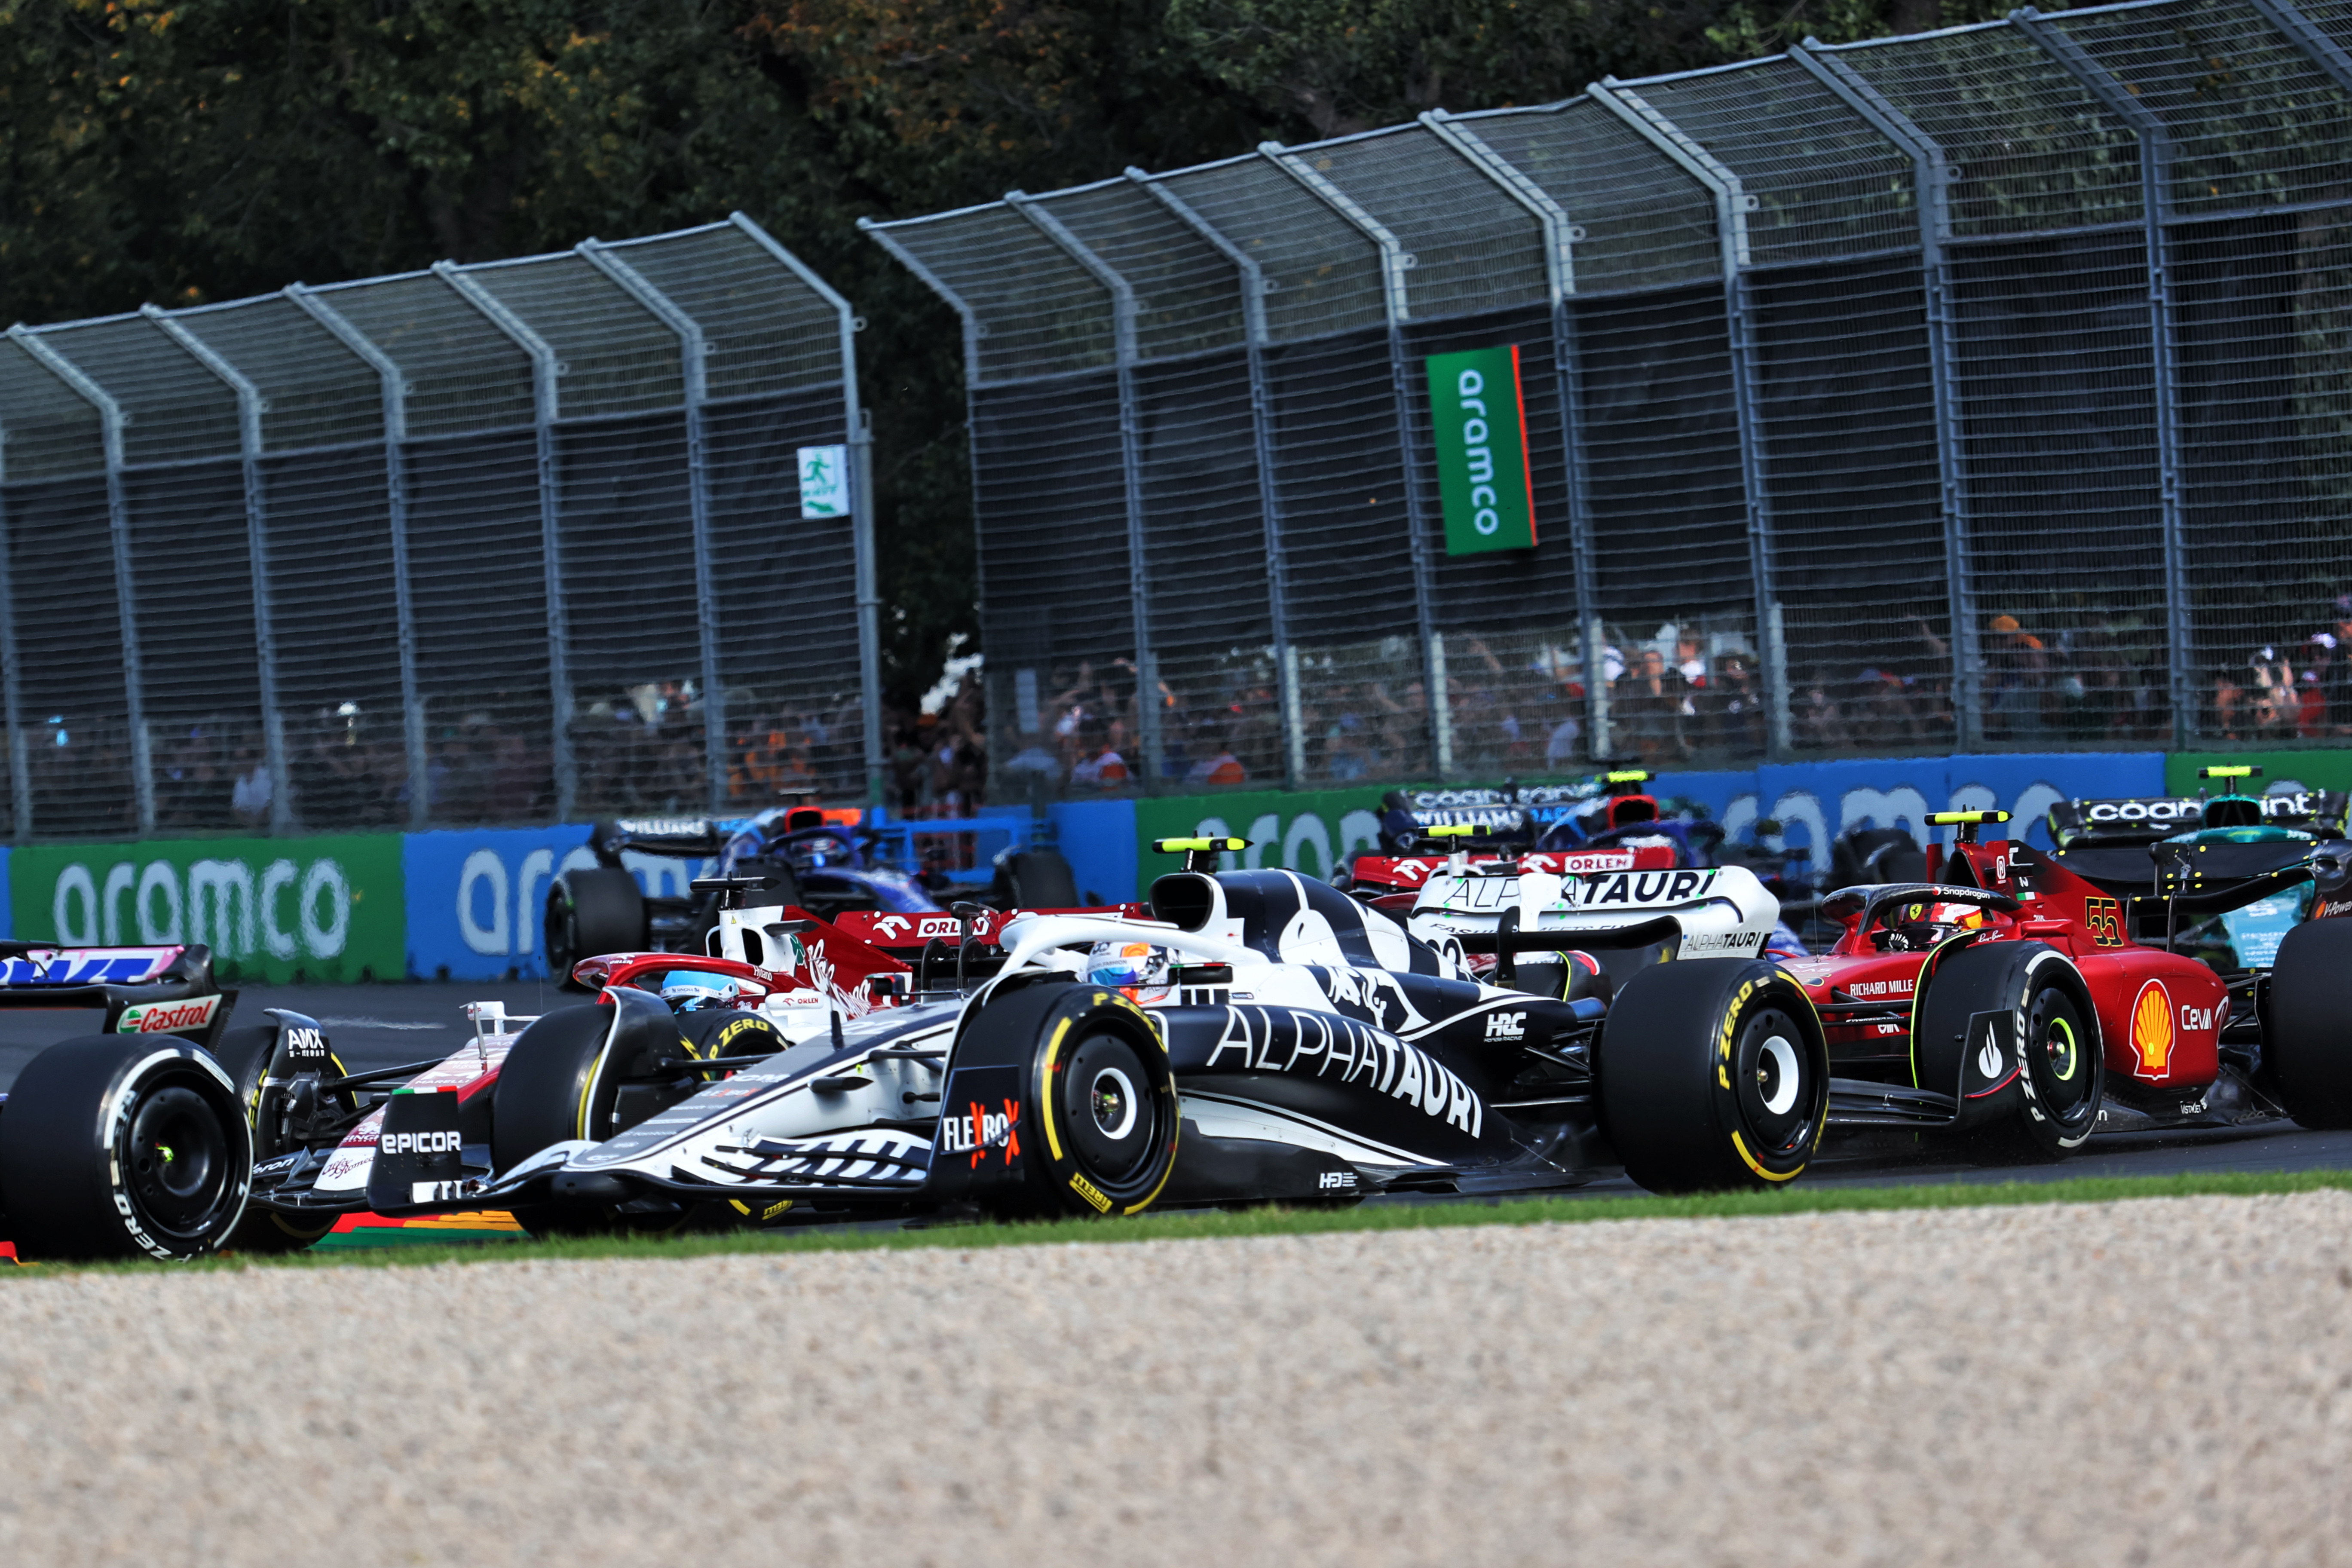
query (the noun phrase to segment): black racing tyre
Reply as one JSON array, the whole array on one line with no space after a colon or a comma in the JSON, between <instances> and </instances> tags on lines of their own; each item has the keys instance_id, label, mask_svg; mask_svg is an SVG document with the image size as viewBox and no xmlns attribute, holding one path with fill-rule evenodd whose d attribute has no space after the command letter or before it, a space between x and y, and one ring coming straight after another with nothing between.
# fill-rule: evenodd
<instances>
[{"instance_id":1,"label":"black racing tyre","mask_svg":"<svg viewBox=\"0 0 2352 1568\"><path fill-rule=\"evenodd\" d=\"M36 1056L17 1077L0 1119L0 1206L20 1258L85 1259L142 1257L179 1261L214 1252L227 1241L245 1212L251 1177L253 1144L232 1083L209 1054L184 1041L149 1037L92 1036L58 1042Z\"/></svg>"},{"instance_id":2,"label":"black racing tyre","mask_svg":"<svg viewBox=\"0 0 2352 1568\"><path fill-rule=\"evenodd\" d=\"M1026 1089L1017 1134L1024 1154L1023 1185L984 1194L982 1205L1000 1218L1137 1214L1155 1202L1174 1167L1181 1121L1177 1088L1165 1048L1140 1010L1118 992L1079 984L1028 986L988 1002L968 1020L950 1062L950 1087L954 1087L956 1063L979 1059L1024 1062L1020 1079Z\"/></svg>"},{"instance_id":3,"label":"black racing tyre","mask_svg":"<svg viewBox=\"0 0 2352 1568\"><path fill-rule=\"evenodd\" d=\"M605 1140L614 1134L619 1076L606 1060L606 1043L616 1016L613 1007L594 1004L558 1008L530 1025L509 1050L492 1090L492 1152L494 1169L501 1173L552 1144L578 1139ZM593 1236L677 1228L690 1210L640 1225L603 1204L556 1200L511 1206L515 1221L535 1237Z\"/></svg>"},{"instance_id":4,"label":"black racing tyre","mask_svg":"<svg viewBox=\"0 0 2352 1568\"><path fill-rule=\"evenodd\" d=\"M614 1089L598 1071L616 1014L610 1005L590 1005L557 1008L527 1026L508 1053L492 1089L491 1139L493 1169L502 1173L552 1144L568 1141L607 1137Z\"/></svg>"},{"instance_id":5,"label":"black racing tyre","mask_svg":"<svg viewBox=\"0 0 2352 1568\"><path fill-rule=\"evenodd\" d=\"M1675 961L1640 972L1620 989L1605 1021L1598 1049L1597 1075L1601 1121L1630 1178L1652 1192L1673 1193L1778 1186L1799 1176L1817 1151L1829 1104L1829 1065L1824 1032L1802 990L1768 961L1724 958Z\"/></svg>"},{"instance_id":6,"label":"black racing tyre","mask_svg":"<svg viewBox=\"0 0 2352 1568\"><path fill-rule=\"evenodd\" d=\"M2281 943L2271 972L2263 1054L2265 1074L2283 1109L2299 1124L2319 1130L2352 1128L2352 1008L2347 1008L2347 975L2352 975L2352 919L2336 918L2306 922L2292 929Z\"/></svg>"},{"instance_id":7,"label":"black racing tyre","mask_svg":"<svg viewBox=\"0 0 2352 1568\"><path fill-rule=\"evenodd\" d=\"M226 1029L212 1052L232 1082L252 1136L255 1163L262 1163L293 1149L280 1134L276 1090L270 1091L270 1103L265 1103L264 1081L277 1047L278 1029L275 1024ZM298 1216L252 1203L227 1243L228 1250L250 1253L287 1253L303 1250L331 1232L340 1216L332 1213ZM336 1091L335 1098L345 1110L356 1105L351 1090ZM340 1077L346 1069L331 1050L326 1068Z\"/></svg>"},{"instance_id":8,"label":"black racing tyre","mask_svg":"<svg viewBox=\"0 0 2352 1568\"><path fill-rule=\"evenodd\" d=\"M782 1051L790 1044L772 1021L761 1014L747 1010L715 1008L682 1015L677 1021L681 1036L694 1056L701 1058L768 1056Z\"/></svg>"},{"instance_id":9,"label":"black racing tyre","mask_svg":"<svg viewBox=\"0 0 2352 1568\"><path fill-rule=\"evenodd\" d=\"M2054 948L2030 942L1981 942L1938 952L1922 974L1913 1050L1916 1085L1952 1095L1959 1101L1962 1134L1979 1157L2007 1163L2039 1163L2061 1157L2080 1147L2096 1129L2104 1099L2105 1063L2093 1001L2078 972ZM2006 1061L2003 1039L1972 1025L1985 1014L2006 1015L2017 1055Z\"/></svg>"},{"instance_id":10,"label":"black racing tyre","mask_svg":"<svg viewBox=\"0 0 2352 1568\"><path fill-rule=\"evenodd\" d=\"M1036 849L1011 853L999 862L990 900L1001 909L1046 910L1078 908L1081 904L1074 871L1066 858L1055 850Z\"/></svg>"},{"instance_id":11,"label":"black racing tyre","mask_svg":"<svg viewBox=\"0 0 2352 1568\"><path fill-rule=\"evenodd\" d=\"M608 868L572 868L560 873L551 884L544 913L545 949L550 971L564 990L588 990L572 978L572 970L580 960L609 953L646 951L650 940L645 897L635 877L626 870Z\"/></svg>"}]
</instances>

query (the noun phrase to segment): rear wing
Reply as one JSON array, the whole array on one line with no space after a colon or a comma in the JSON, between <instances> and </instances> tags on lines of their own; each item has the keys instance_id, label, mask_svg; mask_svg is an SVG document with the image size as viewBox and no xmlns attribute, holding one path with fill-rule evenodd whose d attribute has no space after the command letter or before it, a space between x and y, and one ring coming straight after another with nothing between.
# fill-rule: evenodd
<instances>
[{"instance_id":1,"label":"rear wing","mask_svg":"<svg viewBox=\"0 0 2352 1568\"><path fill-rule=\"evenodd\" d=\"M222 992L214 976L209 948L200 944L129 947L70 947L26 942L0 942L0 1010L99 1009L104 1033L167 1033L189 1037L210 1047L216 1040L235 1001L235 992Z\"/></svg>"},{"instance_id":2,"label":"rear wing","mask_svg":"<svg viewBox=\"0 0 2352 1568\"><path fill-rule=\"evenodd\" d=\"M1573 875L1598 872L1671 869L1676 862L1675 846L1661 843L1575 850L1524 852L1512 857L1520 869L1554 875ZM1414 892L1448 870L1450 857L1444 856L1383 857L1368 854L1359 856L1350 869L1350 889L1362 898L1388 892ZM1505 857L1472 851L1469 864L1487 866Z\"/></svg>"},{"instance_id":3,"label":"rear wing","mask_svg":"<svg viewBox=\"0 0 2352 1568\"><path fill-rule=\"evenodd\" d=\"M2067 800L2053 805L2047 818L2053 841L2062 847L2079 840L2142 843L2203 827L2206 801L2194 797L2165 796ZM2341 834L2345 827L2348 797L2345 792L2308 790L2254 797L2266 826Z\"/></svg>"},{"instance_id":4,"label":"rear wing","mask_svg":"<svg viewBox=\"0 0 2352 1568\"><path fill-rule=\"evenodd\" d=\"M707 818L661 818L654 819L622 819L594 824L590 832L589 847L602 865L618 866L623 851L668 858L704 858L717 856L737 829L734 825Z\"/></svg>"}]
</instances>

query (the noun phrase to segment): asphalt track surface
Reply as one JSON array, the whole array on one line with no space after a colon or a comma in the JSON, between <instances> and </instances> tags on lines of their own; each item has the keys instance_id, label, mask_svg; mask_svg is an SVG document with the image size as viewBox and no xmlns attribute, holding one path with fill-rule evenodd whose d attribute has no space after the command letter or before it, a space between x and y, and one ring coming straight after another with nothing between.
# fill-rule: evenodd
<instances>
[{"instance_id":1,"label":"asphalt track surface","mask_svg":"<svg viewBox=\"0 0 2352 1568\"><path fill-rule=\"evenodd\" d=\"M2352 1131L2315 1132L2282 1121L2238 1129L2095 1138L2087 1150L2062 1162L2041 1165L1986 1167L1956 1160L1933 1139L1886 1133L1833 1143L1803 1178L1808 1186L2047 1180L2080 1176L2124 1176L2352 1168ZM541 982L242 988L232 1022L257 1022L266 1007L289 1008L319 1019L348 1068L362 1070L441 1058L463 1044L471 1028L461 1009L467 1001L500 1001L512 1015L529 1016L586 1000ZM40 1046L82 1026L72 1016L16 1011L0 1015L0 1091ZM1560 1195L1625 1196L1640 1191L1622 1178L1594 1183ZM1403 1196L1372 1202L1453 1202L1482 1200Z\"/></svg>"}]
</instances>

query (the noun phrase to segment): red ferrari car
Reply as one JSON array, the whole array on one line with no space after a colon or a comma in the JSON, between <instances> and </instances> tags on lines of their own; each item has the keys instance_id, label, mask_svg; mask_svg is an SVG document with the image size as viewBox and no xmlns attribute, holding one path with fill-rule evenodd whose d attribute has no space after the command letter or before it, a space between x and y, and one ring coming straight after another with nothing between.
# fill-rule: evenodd
<instances>
[{"instance_id":1,"label":"red ferrari car","mask_svg":"<svg viewBox=\"0 0 2352 1568\"><path fill-rule=\"evenodd\" d=\"M2008 821L2006 812L1959 812L1928 819L1960 828L1952 854L1923 881L1846 888L1822 907L1843 931L1828 954L1780 963L1700 959L1661 965L1622 989L1605 1027L1651 1040L1641 1052L1612 1053L1601 1088L1605 1124L1627 1133L1620 1146L1654 1151L1628 1173L1653 1191L1783 1182L1801 1172L1827 1131L1864 1126L1935 1130L1995 1151L2050 1158L2079 1146L2093 1133L2288 1117L2312 1127L2352 1126L2352 1020L2341 1000L2352 961L2352 922L2315 922L2291 932L2265 984L2246 991L2233 1015L2231 989L2205 963L2131 940L2128 914L2111 893L2022 843L1979 843L1979 825Z\"/></svg>"}]
</instances>

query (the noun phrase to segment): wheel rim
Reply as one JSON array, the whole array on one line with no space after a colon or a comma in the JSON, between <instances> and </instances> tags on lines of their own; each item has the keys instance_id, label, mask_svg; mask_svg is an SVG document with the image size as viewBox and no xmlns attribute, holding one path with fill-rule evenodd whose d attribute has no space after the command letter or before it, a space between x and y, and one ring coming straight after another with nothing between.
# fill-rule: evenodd
<instances>
[{"instance_id":1,"label":"wheel rim","mask_svg":"<svg viewBox=\"0 0 2352 1568\"><path fill-rule=\"evenodd\" d=\"M1071 1142L1089 1177L1106 1187L1122 1184L1149 1163L1158 1139L1160 1115L1141 1058L1125 1039L1108 1033L1085 1037L1068 1059L1062 1092Z\"/></svg>"},{"instance_id":2,"label":"wheel rim","mask_svg":"<svg viewBox=\"0 0 2352 1568\"><path fill-rule=\"evenodd\" d=\"M1127 1074L1116 1067L1099 1068L1087 1089L1089 1105L1098 1133L1114 1142L1126 1137L1132 1129L1139 1115L1137 1089Z\"/></svg>"},{"instance_id":3,"label":"wheel rim","mask_svg":"<svg viewBox=\"0 0 2352 1568\"><path fill-rule=\"evenodd\" d=\"M1777 1008L1767 1008L1751 1016L1739 1033L1731 1076L1743 1120L1760 1150L1777 1152L1795 1147L1808 1134L1813 1119L1816 1086L1804 1036L1792 1017Z\"/></svg>"},{"instance_id":4,"label":"wheel rim","mask_svg":"<svg viewBox=\"0 0 2352 1568\"><path fill-rule=\"evenodd\" d=\"M125 1172L124 1186L141 1218L155 1230L179 1238L201 1236L219 1209L231 1181L229 1144L217 1107L194 1088L174 1082L148 1090L136 1101L118 1154Z\"/></svg>"},{"instance_id":5,"label":"wheel rim","mask_svg":"<svg viewBox=\"0 0 2352 1568\"><path fill-rule=\"evenodd\" d=\"M2070 1001L2055 988L2045 990L2032 1010L2026 1056L2036 1090L2049 1114L2063 1125L2080 1121L2098 1091L2098 1071L2084 1044L2084 1033Z\"/></svg>"}]
</instances>

